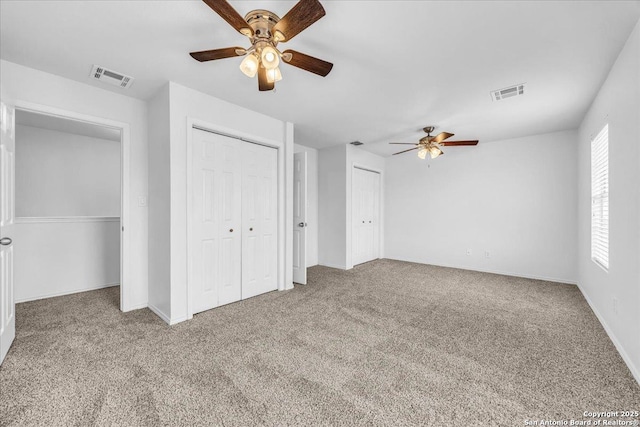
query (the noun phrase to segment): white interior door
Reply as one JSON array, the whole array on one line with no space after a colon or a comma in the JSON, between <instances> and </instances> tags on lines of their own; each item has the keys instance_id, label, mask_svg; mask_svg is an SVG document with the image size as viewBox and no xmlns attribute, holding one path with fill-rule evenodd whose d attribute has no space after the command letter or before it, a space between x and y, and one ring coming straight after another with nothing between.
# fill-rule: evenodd
<instances>
[{"instance_id":1,"label":"white interior door","mask_svg":"<svg viewBox=\"0 0 640 427\"><path fill-rule=\"evenodd\" d=\"M272 148L246 142L242 142L242 298L244 299L277 289L277 155L277 150Z\"/></svg>"},{"instance_id":2,"label":"white interior door","mask_svg":"<svg viewBox=\"0 0 640 427\"><path fill-rule=\"evenodd\" d=\"M294 186L293 201L294 209L293 232L293 282L301 284L307 284L307 266L306 249L307 227L306 219L307 217L307 152L294 153Z\"/></svg>"},{"instance_id":3,"label":"white interior door","mask_svg":"<svg viewBox=\"0 0 640 427\"><path fill-rule=\"evenodd\" d=\"M371 185L372 209L369 216L370 218L368 223L371 228L372 242L369 260L379 259L380 255L380 204L381 182L381 177L380 173L370 172Z\"/></svg>"},{"instance_id":4,"label":"white interior door","mask_svg":"<svg viewBox=\"0 0 640 427\"><path fill-rule=\"evenodd\" d=\"M379 235L380 231L379 227L380 191L380 174L378 173L358 168L354 168L352 180L352 264L356 265L379 258Z\"/></svg>"},{"instance_id":5,"label":"white interior door","mask_svg":"<svg viewBox=\"0 0 640 427\"><path fill-rule=\"evenodd\" d=\"M366 204L364 187L366 178L365 173L362 169L355 168L353 172L352 183L352 261L354 265L363 263L366 259L365 251L366 251L367 240L364 213L366 211L365 204Z\"/></svg>"},{"instance_id":6,"label":"white interior door","mask_svg":"<svg viewBox=\"0 0 640 427\"><path fill-rule=\"evenodd\" d=\"M14 225L14 199L15 185L14 181L15 151L15 109L0 102L1 113L0 128L0 249L0 365L4 359L15 337L15 308L13 288L14 283L13 268L13 251L12 240Z\"/></svg>"},{"instance_id":7,"label":"white interior door","mask_svg":"<svg viewBox=\"0 0 640 427\"><path fill-rule=\"evenodd\" d=\"M192 182L190 218L191 229L190 250L190 273L189 282L192 294L193 314L241 299L241 164L240 141L213 133L193 129L192 148Z\"/></svg>"},{"instance_id":8,"label":"white interior door","mask_svg":"<svg viewBox=\"0 0 640 427\"><path fill-rule=\"evenodd\" d=\"M220 174L220 184L218 188L218 207L221 211L220 232L220 251L219 255L220 271L219 306L237 301L242 298L241 256L242 234L242 201L241 197L242 187L241 183L242 179L241 173L242 159L241 141L233 138L212 134L219 142L219 149L217 157Z\"/></svg>"}]
</instances>

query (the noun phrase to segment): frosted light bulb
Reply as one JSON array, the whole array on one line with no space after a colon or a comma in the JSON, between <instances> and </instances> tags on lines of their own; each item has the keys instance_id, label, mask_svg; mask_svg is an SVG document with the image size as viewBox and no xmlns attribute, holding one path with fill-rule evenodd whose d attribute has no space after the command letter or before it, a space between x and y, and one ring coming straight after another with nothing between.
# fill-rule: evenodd
<instances>
[{"instance_id":1,"label":"frosted light bulb","mask_svg":"<svg viewBox=\"0 0 640 427\"><path fill-rule=\"evenodd\" d=\"M279 56L276 50L272 46L268 46L263 49L261 55L262 63L265 68L269 70L275 69L279 64Z\"/></svg>"},{"instance_id":2,"label":"frosted light bulb","mask_svg":"<svg viewBox=\"0 0 640 427\"><path fill-rule=\"evenodd\" d=\"M241 71L248 77L253 78L256 74L258 70L258 59L252 54L247 55L241 63L240 66Z\"/></svg>"},{"instance_id":3,"label":"frosted light bulb","mask_svg":"<svg viewBox=\"0 0 640 427\"><path fill-rule=\"evenodd\" d=\"M429 150L431 158L433 159L444 153L438 148L436 147L431 147Z\"/></svg>"},{"instance_id":4,"label":"frosted light bulb","mask_svg":"<svg viewBox=\"0 0 640 427\"><path fill-rule=\"evenodd\" d=\"M420 159L424 159L426 158L427 150L425 148L421 148L418 152L418 156Z\"/></svg>"},{"instance_id":5,"label":"frosted light bulb","mask_svg":"<svg viewBox=\"0 0 640 427\"><path fill-rule=\"evenodd\" d=\"M272 70L267 70L267 82L270 83L274 83L278 81L282 80L282 75L280 71L279 67L276 68Z\"/></svg>"}]
</instances>

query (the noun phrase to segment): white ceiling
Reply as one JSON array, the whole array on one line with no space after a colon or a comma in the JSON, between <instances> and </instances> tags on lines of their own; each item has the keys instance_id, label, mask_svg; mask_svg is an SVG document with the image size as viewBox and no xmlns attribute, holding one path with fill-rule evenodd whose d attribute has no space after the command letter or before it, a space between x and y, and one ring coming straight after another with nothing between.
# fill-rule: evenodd
<instances>
[{"instance_id":1,"label":"white ceiling","mask_svg":"<svg viewBox=\"0 0 640 427\"><path fill-rule=\"evenodd\" d=\"M640 1L322 1L327 15L288 43L281 45L335 63L333 70L326 79L287 65L282 66L283 80L276 85L276 92L258 92L256 83L239 72L240 57L199 64L187 54L192 51L235 46L248 46L247 41L201 1L45 1L0 1L0 57L10 61L145 100L169 80L228 101L296 124L296 142L318 148L359 140L365 143L364 148L386 156L394 152L388 141L411 142L422 136L420 129L428 124L456 134L453 139L478 139L485 142L577 127L640 15ZM93 63L133 76L136 80L130 89L121 89L88 79ZM253 9L268 9L282 16L296 3L289 1L232 1L241 16ZM493 103L490 90L527 82L527 95Z\"/></svg>"}]
</instances>

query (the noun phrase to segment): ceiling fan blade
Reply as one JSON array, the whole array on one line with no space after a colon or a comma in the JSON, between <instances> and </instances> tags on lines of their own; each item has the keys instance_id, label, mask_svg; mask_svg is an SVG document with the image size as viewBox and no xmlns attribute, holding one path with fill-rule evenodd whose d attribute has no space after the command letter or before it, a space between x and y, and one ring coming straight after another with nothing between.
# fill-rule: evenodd
<instances>
[{"instance_id":1,"label":"ceiling fan blade","mask_svg":"<svg viewBox=\"0 0 640 427\"><path fill-rule=\"evenodd\" d=\"M477 140L465 140L463 141L449 141L443 142L439 145L446 146L473 146L477 145L479 141Z\"/></svg>"},{"instance_id":2,"label":"ceiling fan blade","mask_svg":"<svg viewBox=\"0 0 640 427\"><path fill-rule=\"evenodd\" d=\"M388 144L404 145L418 145L420 144L412 143L401 143L395 142L391 142Z\"/></svg>"},{"instance_id":3,"label":"ceiling fan blade","mask_svg":"<svg viewBox=\"0 0 640 427\"><path fill-rule=\"evenodd\" d=\"M239 13L225 0L203 0L207 5L233 27L242 34L248 36L253 36L253 30Z\"/></svg>"},{"instance_id":4,"label":"ceiling fan blade","mask_svg":"<svg viewBox=\"0 0 640 427\"><path fill-rule=\"evenodd\" d=\"M237 53L238 50L242 51L245 49L238 47L230 47L228 48L217 49L195 52L191 52L190 55L195 59L201 62L209 61L238 56L242 56Z\"/></svg>"},{"instance_id":5,"label":"ceiling fan blade","mask_svg":"<svg viewBox=\"0 0 640 427\"><path fill-rule=\"evenodd\" d=\"M292 50L285 50L282 55L291 54L291 59L285 62L289 64L307 71L314 73L323 77L327 76L332 69L333 64L311 56Z\"/></svg>"},{"instance_id":6,"label":"ceiling fan blade","mask_svg":"<svg viewBox=\"0 0 640 427\"><path fill-rule=\"evenodd\" d=\"M288 41L321 18L326 14L324 9L318 0L300 0L271 30L274 35L278 31L283 37L278 36L280 42Z\"/></svg>"},{"instance_id":7,"label":"ceiling fan blade","mask_svg":"<svg viewBox=\"0 0 640 427\"><path fill-rule=\"evenodd\" d=\"M274 89L275 85L272 81L272 83L268 82L267 75L267 69L264 67L260 66L258 70L258 73L259 91L269 91Z\"/></svg>"},{"instance_id":8,"label":"ceiling fan blade","mask_svg":"<svg viewBox=\"0 0 640 427\"><path fill-rule=\"evenodd\" d=\"M454 135L454 134L446 132L442 132L436 136L429 141L433 143L438 143L438 144Z\"/></svg>"},{"instance_id":9,"label":"ceiling fan blade","mask_svg":"<svg viewBox=\"0 0 640 427\"><path fill-rule=\"evenodd\" d=\"M413 148L399 152L392 154L395 155L403 153L414 150L418 149L420 147L415 147Z\"/></svg>"}]
</instances>

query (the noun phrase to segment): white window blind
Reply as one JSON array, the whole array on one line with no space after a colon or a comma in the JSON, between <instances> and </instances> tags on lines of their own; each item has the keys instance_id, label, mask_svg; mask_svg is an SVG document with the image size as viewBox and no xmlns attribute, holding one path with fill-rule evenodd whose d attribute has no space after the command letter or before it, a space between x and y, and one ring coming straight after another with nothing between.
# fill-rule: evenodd
<instances>
[{"instance_id":1,"label":"white window blind","mask_svg":"<svg viewBox=\"0 0 640 427\"><path fill-rule=\"evenodd\" d=\"M593 260L607 270L609 266L609 180L608 155L608 123L591 142L591 199L592 203L591 232L591 255Z\"/></svg>"}]
</instances>

